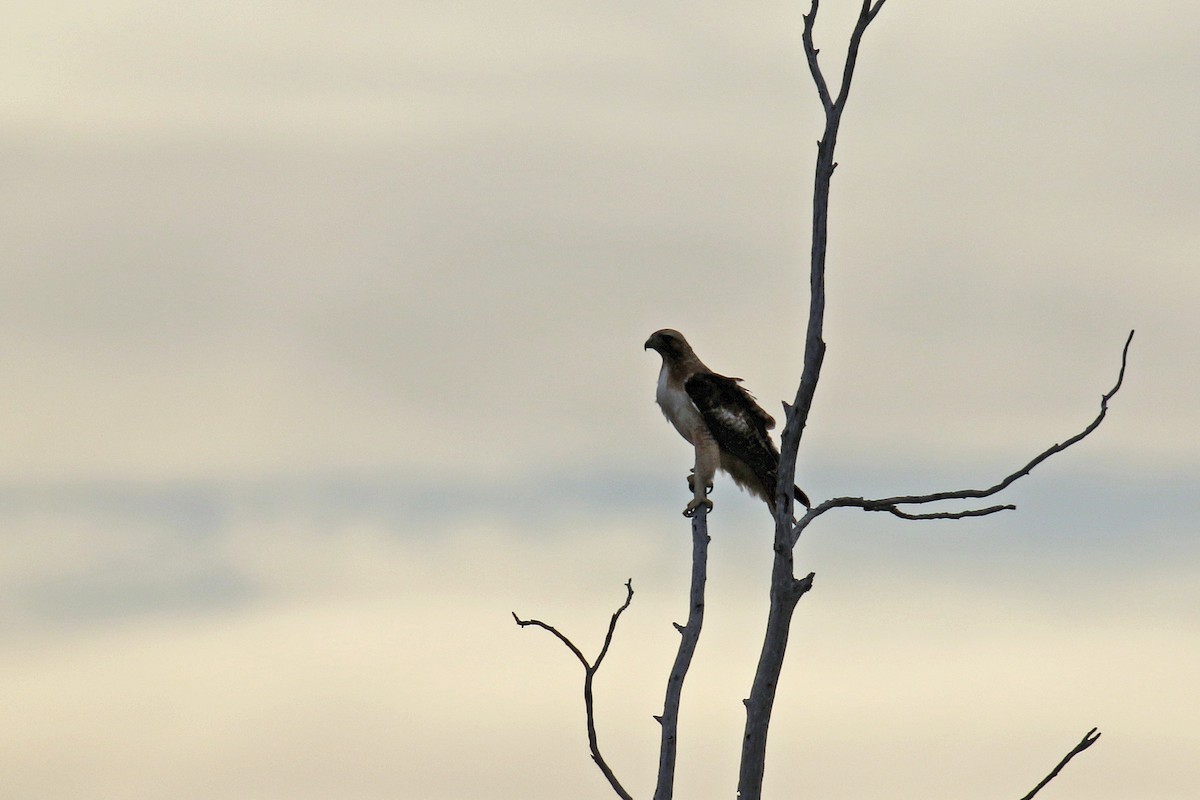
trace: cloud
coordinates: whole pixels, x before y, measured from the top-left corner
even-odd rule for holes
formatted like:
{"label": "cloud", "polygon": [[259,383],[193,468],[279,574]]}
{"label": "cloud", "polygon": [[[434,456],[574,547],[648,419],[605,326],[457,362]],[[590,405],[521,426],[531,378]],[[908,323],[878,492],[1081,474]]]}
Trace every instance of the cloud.
{"label": "cloud", "polygon": [[[302,467],[454,469],[467,458],[489,470],[616,461],[641,452],[655,423],[639,341],[664,323],[687,329],[716,368],[742,375],[769,405],[794,393],[804,293],[806,146],[815,111],[796,51],[795,9],[732,14],[713,5],[683,13],[667,4],[604,11],[530,1],[496,14],[485,4],[290,9],[275,6],[178,12],[113,3],[85,21],[63,6],[27,11],[13,29],[44,32],[7,52],[16,74],[39,73],[54,90],[25,98],[16,82],[3,85],[15,101],[3,228],[12,273],[1,316],[13,411],[0,431],[13,475],[109,477],[260,475]],[[1195,249],[1188,159],[1164,156],[1146,172],[1147,127],[1125,125],[1132,88],[1117,78],[1150,58],[1162,103],[1154,147],[1187,140],[1192,103],[1171,101],[1191,60],[1154,5],[1139,11],[1134,46],[1107,47],[1127,17],[1116,8],[1091,7],[1086,35],[1057,36],[1078,15],[1039,8],[1033,30],[1007,15],[891,15],[872,31],[846,129],[834,206],[828,333],[832,353],[818,411],[841,452],[898,453],[926,448],[931,427],[956,426],[933,450],[1007,446],[1018,423],[1056,433],[1108,381],[1121,335],[1138,326],[1136,391],[1147,392],[1123,441],[1154,461],[1191,459],[1172,431],[1190,422],[1194,387],[1175,369],[1195,331],[1188,300],[1200,290],[1182,267]],[[829,7],[818,30],[831,60],[846,10]]]}
{"label": "cloud", "polygon": [[[11,625],[0,658],[12,790],[22,795],[68,798],[83,787],[126,796],[325,796],[520,797],[603,796],[604,786],[587,758],[578,698],[579,666],[552,637],[512,625],[510,611],[551,621],[593,653],[630,576],[637,590],[597,684],[600,731],[611,762],[636,787],[651,782],[662,686],[676,641],[668,623],[682,614],[688,570],[686,527],[675,509],[575,509],[560,520],[522,510],[470,511],[426,517],[360,487],[357,494],[304,491],[233,492],[219,524],[192,538],[163,535],[153,556],[149,534],[115,522],[66,542],[56,522],[26,531],[60,547],[4,551],[23,564],[28,580],[65,572],[82,581],[108,573],[137,584],[142,570],[186,559],[227,569],[251,590],[213,602],[179,605],[166,595],[138,610],[79,617],[73,625]],[[1105,545],[1051,524],[1028,532],[1016,517],[1007,525],[916,526],[892,523],[886,535],[847,519],[810,531],[801,559],[818,573],[816,589],[802,602],[773,729],[771,778],[779,787],[801,782],[846,798],[871,793],[885,780],[913,798],[1030,786],[1092,724],[1105,731],[1102,747],[1073,767],[1069,784],[1090,797],[1173,796],[1195,782],[1185,735],[1192,722],[1186,706],[1198,619],[1186,569],[1110,562]],[[685,696],[679,791],[699,795],[733,782],[742,718],[740,700],[753,670],[770,556],[761,508],[726,497],[713,524],[706,629]],[[446,770],[445,759],[459,747],[471,753],[472,770]],[[151,499],[123,506],[132,518],[147,520]],[[166,504],[175,520],[213,518]],[[1162,550],[1162,531],[1142,544]],[[1194,563],[1190,549],[1172,563]]]}
{"label": "cloud", "polygon": [[[177,8],[134,2],[28,5],[0,30],[0,238],[6,291],[0,297],[2,578],[0,669],[12,790],[27,795],[459,797],[605,796],[582,745],[576,666],[552,640],[511,626],[509,609],[551,618],[592,645],[631,574],[639,592],[598,688],[611,760],[640,787],[651,779],[657,707],[686,575],[676,498],[690,454],[651,404],[656,361],[639,343],[664,324],[684,329],[713,368],[740,376],[770,410],[794,394],[801,358],[811,148],[820,126],[798,45],[800,7],[536,2],[364,3],[330,6],[260,3]],[[1137,327],[1126,385],[1098,433],[1014,490],[1020,512],[959,527],[913,527],[862,515],[835,518],[801,546],[820,578],[804,609],[776,725],[771,780],[833,796],[946,796],[1024,791],[1093,723],[1106,735],[1058,784],[1089,798],[1185,796],[1197,784],[1184,717],[1198,606],[1180,564],[1194,563],[1195,403],[1196,210],[1194,9],[1166,3],[1075,7],[1029,3],[965,10],[951,3],[888,9],[869,33],[842,135],[833,201],[825,373],[802,453],[801,480],[814,496],[987,485],[1088,423],[1114,378],[1125,331]],[[687,695],[680,793],[699,797],[731,783],[769,553],[754,540],[762,508],[726,495],[713,555],[710,623]],[[817,33],[830,72],[854,4],[826,4]],[[446,770],[447,759],[466,752],[472,770]]]}

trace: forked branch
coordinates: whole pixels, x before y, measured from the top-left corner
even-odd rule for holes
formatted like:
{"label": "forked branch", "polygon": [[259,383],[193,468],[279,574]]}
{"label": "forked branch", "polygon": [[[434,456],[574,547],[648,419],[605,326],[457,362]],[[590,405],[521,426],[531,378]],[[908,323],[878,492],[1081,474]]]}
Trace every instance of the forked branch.
{"label": "forked branch", "polygon": [[863,0],[850,40],[837,97],[833,98],[818,61],[819,51],[813,42],[813,29],[819,8],[819,0],[812,0],[809,12],[804,15],[802,39],[807,61],[825,112],[825,126],[818,147],[814,180],[810,256],[810,299],[803,369],[794,402],[786,407],[786,420],[781,435],[781,454],[776,497],[776,548],[785,546],[792,516],[792,494],[799,446],[815,394],[825,353],[823,330],[825,306],[825,267],[828,237],[828,216],[831,181],[836,165],[834,155],[843,112],[848,98],[863,35],[884,4],[885,0]]}
{"label": "forked branch", "polygon": [[1063,451],[1082,440],[1099,427],[1107,413],[1109,403],[1122,386],[1127,366],[1128,353],[1134,333],[1131,329],[1122,350],[1120,367],[1116,381],[1112,388],[1102,395],[1098,414],[1083,430],[1066,440],[1048,447],[1023,466],[992,486],[984,489],[967,489],[926,494],[898,496],[876,499],[867,499],[859,497],[838,497],[823,502],[811,509],[797,522],[792,535],[793,547],[805,527],[822,514],[835,508],[853,507],[865,510],[886,512],[909,520],[956,519],[985,515],[1016,508],[1010,504],[952,512],[912,513],[901,510],[898,506],[923,504],[949,500],[962,500],[983,499],[997,494],[1028,474],[1037,466],[1052,456]]}
{"label": "forked branch", "polygon": [[1020,800],[1030,800],[1062,770],[1071,759],[1091,746],[1101,735],[1096,728],[1092,728],[1081,740],[1058,764],[1049,774]]}
{"label": "forked branch", "polygon": [[808,64],[823,106],[828,114],[836,109],[839,114],[845,104],[856,63],[861,40],[866,28],[882,8],[885,0],[877,0],[873,3],[869,0],[864,0],[854,29],[851,35],[843,71],[843,80],[836,100],[832,99],[826,82],[818,62],[819,49],[815,47],[813,40],[813,28],[819,8],[819,0],[813,0],[809,13],[803,16],[804,23],[802,39]]}
{"label": "forked branch", "polygon": [[580,649],[565,635],[553,626],[536,619],[522,619],[512,612],[513,620],[521,627],[532,626],[542,628],[555,636],[574,654],[585,670],[585,676],[583,689],[588,739],[591,756],[618,796],[625,800],[632,800],[631,796],[623,787],[604,759],[599,749],[594,717],[593,686],[594,677],[610,647],[619,617],[629,607],[634,593],[631,579],[626,582],[627,595],[625,601],[613,614],[601,649],[593,662],[589,662]]}

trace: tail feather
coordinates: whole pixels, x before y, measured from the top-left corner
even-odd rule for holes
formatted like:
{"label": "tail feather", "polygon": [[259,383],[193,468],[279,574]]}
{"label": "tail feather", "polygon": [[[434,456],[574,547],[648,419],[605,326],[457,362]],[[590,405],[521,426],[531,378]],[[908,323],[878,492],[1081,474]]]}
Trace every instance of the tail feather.
{"label": "tail feather", "polygon": [[806,493],[797,486],[794,486],[794,496],[795,500],[801,503],[805,508],[811,508],[811,503]]}
{"label": "tail feather", "polygon": [[[774,508],[774,496],[776,481],[775,476],[771,475],[765,478],[762,482],[763,488],[760,495],[770,508]],[[805,492],[797,486],[794,486],[794,499],[806,508],[811,508],[811,504],[809,499]]]}

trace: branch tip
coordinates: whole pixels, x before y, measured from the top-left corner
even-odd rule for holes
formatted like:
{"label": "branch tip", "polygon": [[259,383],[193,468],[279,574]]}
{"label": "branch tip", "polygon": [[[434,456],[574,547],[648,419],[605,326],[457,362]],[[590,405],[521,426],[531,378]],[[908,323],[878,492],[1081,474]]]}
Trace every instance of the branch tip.
{"label": "branch tip", "polygon": [[1054,768],[1051,772],[1028,793],[1020,800],[1030,800],[1056,776],[1074,756],[1089,748],[1101,736],[1097,728],[1093,727],[1080,741]]}

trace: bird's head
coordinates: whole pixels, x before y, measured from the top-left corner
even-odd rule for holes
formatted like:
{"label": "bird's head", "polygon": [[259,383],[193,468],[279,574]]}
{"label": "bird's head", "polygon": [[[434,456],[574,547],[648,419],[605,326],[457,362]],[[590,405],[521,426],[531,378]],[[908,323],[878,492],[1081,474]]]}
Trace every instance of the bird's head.
{"label": "bird's head", "polygon": [[661,329],[652,334],[645,342],[644,349],[652,349],[659,353],[664,359],[676,359],[692,353],[691,348],[681,333],[672,329]]}

